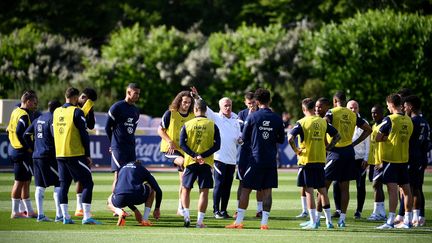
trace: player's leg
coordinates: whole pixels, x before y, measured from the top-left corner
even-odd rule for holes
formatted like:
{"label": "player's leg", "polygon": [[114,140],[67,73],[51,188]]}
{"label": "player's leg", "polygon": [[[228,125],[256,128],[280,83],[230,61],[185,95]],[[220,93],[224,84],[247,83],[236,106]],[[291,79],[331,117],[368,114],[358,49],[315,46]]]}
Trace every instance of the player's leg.
{"label": "player's leg", "polygon": [[304,187],[301,187],[300,192],[301,198],[301,202],[302,210],[300,214],[295,217],[297,218],[303,218],[308,216],[307,201]]}
{"label": "player's leg", "polygon": [[80,181],[83,188],[82,193],[82,197],[83,215],[82,224],[99,224],[101,223],[95,220],[91,217],[91,206],[93,191],[94,183],[92,177],[91,169],[87,165],[86,157],[76,157],[72,159],[68,165],[69,171],[70,169],[71,174],[75,181]]}
{"label": "player's leg", "polygon": [[208,196],[209,190],[211,187],[212,189],[214,184],[213,179],[212,170],[211,166],[207,164],[202,164],[204,165],[198,165],[198,183],[200,191],[200,195],[198,205],[198,214],[196,227],[199,228],[204,228],[206,227],[204,223],[203,222],[208,204]]}
{"label": "player's leg", "polygon": [[235,165],[233,165],[225,164],[225,178],[223,184],[223,191],[221,199],[221,215],[225,218],[230,218],[232,217],[228,214],[227,209],[230,197],[232,184],[233,182],[235,169]]}
{"label": "player's leg", "polygon": [[213,168],[214,168],[213,172],[215,184],[213,192],[213,209],[214,217],[217,219],[221,219],[223,218],[220,212],[220,205],[221,199],[223,192],[223,186],[225,174],[225,164],[219,161],[215,160]]}
{"label": "player's leg", "polygon": [[[326,187],[323,187],[318,189],[319,194],[319,198],[323,206],[323,209],[326,220],[326,224],[328,229],[334,228],[333,223],[332,225],[331,213],[330,202],[327,191]],[[318,218],[317,220],[319,220]]]}
{"label": "player's leg", "polygon": [[190,193],[194,183],[197,178],[196,165],[197,164],[193,164],[186,167],[183,173],[182,182],[181,201],[182,201],[183,209],[184,226],[189,228],[190,224]]}
{"label": "player's leg", "polygon": [[37,222],[50,221],[52,221],[47,217],[45,216],[43,204],[44,204],[44,200],[45,190],[48,185],[45,183],[44,176],[44,171],[48,169],[49,169],[49,165],[45,165],[44,161],[41,159],[34,159],[33,162],[34,167],[35,189],[35,198],[36,206],[38,214],[37,218]]}
{"label": "player's leg", "polygon": [[268,228],[268,221],[271,209],[272,203],[272,188],[269,188],[261,190],[263,202],[263,206],[261,224],[261,229],[263,230],[267,230]]}
{"label": "player's leg", "polygon": [[335,211],[333,217],[335,218],[339,218],[342,210],[341,209],[341,191],[339,183],[336,181],[334,181],[333,184],[333,197],[335,205]]}
{"label": "player's leg", "polygon": [[182,181],[184,168],[183,166],[184,162],[184,158],[183,156],[179,156],[174,159],[173,163],[177,166],[178,170],[179,178],[179,185],[178,202],[177,215],[182,216],[183,216],[183,212],[182,199],[181,200],[182,194]]}
{"label": "player's leg", "polygon": [[63,224],[73,224],[74,222],[71,218],[71,217],[68,211],[68,196],[69,188],[71,184],[72,180],[72,177],[67,166],[68,161],[66,160],[68,159],[57,159],[58,161],[58,167],[60,186],[60,191],[58,196],[59,198],[59,202],[63,217]]}
{"label": "player's leg", "polygon": [[78,181],[76,184],[76,205],[75,216],[83,216],[82,198],[82,195],[83,187],[81,183],[81,182]]}
{"label": "player's leg", "polygon": [[356,160],[356,163],[361,165],[357,165],[359,170],[359,175],[356,180],[357,198],[357,208],[354,216],[356,219],[360,219],[364,204],[366,196],[366,182],[365,184],[366,178],[366,168],[362,167],[363,160],[361,158],[360,160]]}
{"label": "player's leg", "polygon": [[342,226],[344,223],[345,225],[346,212],[347,210],[350,197],[349,196],[349,181],[340,181],[339,184],[340,189],[341,193],[341,212],[340,217],[338,223],[339,226]]}
{"label": "player's leg", "polygon": [[263,205],[263,197],[264,197],[262,192],[260,191],[262,190],[257,190],[256,193],[256,199],[257,203],[256,216],[257,218],[261,218],[262,217]]}

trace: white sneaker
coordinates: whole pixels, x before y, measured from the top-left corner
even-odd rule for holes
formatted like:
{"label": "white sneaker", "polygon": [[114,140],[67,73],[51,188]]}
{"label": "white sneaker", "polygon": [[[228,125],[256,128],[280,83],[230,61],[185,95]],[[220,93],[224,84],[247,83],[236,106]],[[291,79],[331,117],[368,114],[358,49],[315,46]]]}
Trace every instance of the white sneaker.
{"label": "white sneaker", "polygon": [[183,211],[182,209],[178,209],[176,214],[179,216],[183,216],[182,217],[184,216]]}
{"label": "white sneaker", "polygon": [[381,215],[375,214],[374,213],[370,215],[367,219],[369,221],[382,221],[386,219],[386,217]]}
{"label": "white sneaker", "polygon": [[301,212],[298,216],[297,214],[296,218],[303,218],[308,217],[308,212],[306,211]]}
{"label": "white sneaker", "polygon": [[407,224],[403,222],[400,223],[394,226],[395,228],[404,229],[408,229],[412,227],[411,224]]}
{"label": "white sneaker", "polygon": [[390,224],[385,223],[382,225],[375,228],[378,229],[393,229],[394,227],[394,225],[390,225]]}

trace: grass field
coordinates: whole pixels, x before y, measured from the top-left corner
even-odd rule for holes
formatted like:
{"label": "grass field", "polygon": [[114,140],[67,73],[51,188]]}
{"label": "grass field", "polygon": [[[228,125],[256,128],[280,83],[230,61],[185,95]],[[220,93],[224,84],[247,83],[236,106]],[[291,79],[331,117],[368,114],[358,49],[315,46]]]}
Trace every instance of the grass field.
{"label": "grass field", "polygon": [[[354,220],[353,215],[356,204],[354,184],[351,184],[351,198],[347,215],[347,228],[328,230],[324,227],[311,231],[301,230],[298,225],[305,220],[294,218],[300,211],[299,189],[295,186],[296,182],[296,172],[279,172],[279,188],[273,191],[273,206],[269,220],[270,231],[259,231],[260,220],[254,217],[256,206],[255,193],[251,194],[251,201],[245,220],[245,230],[230,230],[223,228],[233,220],[217,220],[212,217],[212,200],[210,199],[205,221],[208,229],[184,228],[182,218],[175,215],[178,201],[177,196],[178,182],[177,173],[153,173],[161,186],[164,194],[161,209],[161,219],[152,227],[139,227],[133,218],[129,216],[125,227],[116,227],[116,220],[106,208],[106,199],[111,191],[112,173],[94,173],[95,186],[93,196],[92,211],[95,218],[102,221],[103,225],[82,225],[77,217],[72,218],[79,224],[71,225],[63,225],[59,223],[37,223],[35,219],[10,219],[10,191],[13,180],[13,173],[0,173],[0,242],[143,242],[267,242],[313,242],[379,242],[432,242],[432,220],[427,221],[426,227],[403,230],[395,229],[382,231],[374,229],[379,223],[366,221],[366,219]],[[426,214],[431,220],[432,210],[432,174],[426,174],[424,189],[426,200]],[[45,208],[47,216],[54,218],[55,214],[51,187],[45,193]],[[369,216],[372,210],[372,196],[370,183],[367,183],[367,197],[363,214],[363,218]],[[195,187],[191,196],[191,209],[192,223],[196,218],[196,212],[198,195]],[[72,214],[75,209],[75,189],[73,185],[69,194],[69,207]],[[233,186],[229,208],[231,214],[235,211],[235,188],[237,188],[237,180]],[[31,191],[33,199],[34,189],[32,185]]]}

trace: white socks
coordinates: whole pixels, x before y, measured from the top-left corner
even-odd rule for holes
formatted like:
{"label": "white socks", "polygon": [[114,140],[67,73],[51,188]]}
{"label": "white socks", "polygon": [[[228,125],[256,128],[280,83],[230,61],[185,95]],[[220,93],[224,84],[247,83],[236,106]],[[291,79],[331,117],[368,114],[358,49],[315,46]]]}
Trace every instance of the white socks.
{"label": "white socks", "polygon": [[315,208],[313,209],[309,209],[309,214],[311,223],[315,223],[320,219],[318,218],[317,220],[317,217],[316,212],[317,212]]}
{"label": "white socks", "polygon": [[178,210],[180,213],[183,209],[181,199],[181,197],[178,202]]}
{"label": "white socks", "polygon": [[307,203],[306,198],[305,196],[301,196],[301,202],[302,208],[302,212],[307,212]]}
{"label": "white socks", "polygon": [[246,210],[244,209],[238,208],[237,211],[237,216],[235,222],[236,225],[238,225],[242,223],[245,215]]}
{"label": "white socks", "polygon": [[326,224],[332,224],[331,213],[331,212],[330,208],[326,208],[325,210],[324,208],[324,212],[326,219]]}
{"label": "white socks", "polygon": [[190,215],[189,208],[183,208],[183,215],[184,219],[189,219],[190,221]]}
{"label": "white socks", "polygon": [[147,207],[145,207],[144,210],[143,220],[148,220],[151,210],[151,208]]}
{"label": "white socks", "polygon": [[412,222],[417,222],[419,221],[419,217],[420,211],[421,210],[415,209],[413,211],[413,217]]}
{"label": "white socks", "polygon": [[197,225],[201,225],[203,222],[205,215],[206,214],[202,212],[198,212],[197,223]]}
{"label": "white socks", "polygon": [[56,208],[56,217],[59,218],[63,216],[62,211],[60,205],[58,196],[60,191],[60,187],[54,187],[53,197]]}
{"label": "white socks", "polygon": [[20,212],[20,201],[21,201],[20,199],[16,199],[12,198],[11,201],[12,199],[12,214],[16,214]]}
{"label": "white socks", "polygon": [[24,201],[20,199],[18,200],[20,200],[19,203],[19,212],[25,212],[26,210],[24,203]]}
{"label": "white socks", "polygon": [[338,222],[340,223],[341,222],[345,222],[346,217],[346,213],[340,213],[340,217]]}
{"label": "white socks", "polygon": [[263,211],[263,202],[261,201],[257,201],[257,212],[259,212]]}
{"label": "white socks", "polygon": [[38,215],[44,215],[43,203],[44,199],[45,188],[43,187],[36,186],[35,193],[35,198],[36,204]]}
{"label": "white socks", "polygon": [[395,213],[391,212],[389,212],[387,222],[387,224],[392,225],[394,224],[395,217]]}
{"label": "white socks", "polygon": [[83,220],[88,220],[86,219],[91,218],[91,204],[86,203],[82,203],[83,211]]}
{"label": "white socks", "polygon": [[266,225],[268,224],[268,220],[270,212],[264,211],[262,211],[262,214],[261,225]]}
{"label": "white socks", "polygon": [[31,200],[32,199],[28,198],[23,200],[26,210],[29,215],[33,213],[34,213],[34,211],[32,205]]}
{"label": "white socks", "polygon": [[77,203],[76,208],[77,212],[79,210],[83,210],[82,201],[82,193],[77,193],[76,196],[76,200],[77,198],[76,203]]}
{"label": "white socks", "polygon": [[64,219],[70,219],[71,217],[68,212],[68,204],[60,204],[60,206],[62,213],[64,217]]}
{"label": "white socks", "polygon": [[413,214],[412,212],[405,212],[404,220],[404,224],[407,225],[408,225],[412,222]]}

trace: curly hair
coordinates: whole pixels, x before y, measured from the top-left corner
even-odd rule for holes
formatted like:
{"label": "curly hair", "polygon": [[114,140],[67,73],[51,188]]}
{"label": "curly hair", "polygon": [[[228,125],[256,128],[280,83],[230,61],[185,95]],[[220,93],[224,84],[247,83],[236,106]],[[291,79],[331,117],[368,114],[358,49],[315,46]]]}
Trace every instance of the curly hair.
{"label": "curly hair", "polygon": [[188,110],[188,113],[192,113],[193,112],[194,104],[193,99],[191,96],[189,91],[182,91],[178,93],[171,103],[169,107],[169,110],[174,111],[178,111],[180,107],[182,100],[183,97],[189,97],[191,100],[191,104]]}

